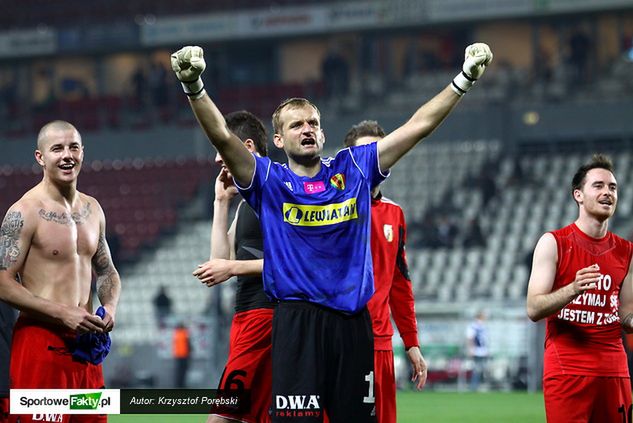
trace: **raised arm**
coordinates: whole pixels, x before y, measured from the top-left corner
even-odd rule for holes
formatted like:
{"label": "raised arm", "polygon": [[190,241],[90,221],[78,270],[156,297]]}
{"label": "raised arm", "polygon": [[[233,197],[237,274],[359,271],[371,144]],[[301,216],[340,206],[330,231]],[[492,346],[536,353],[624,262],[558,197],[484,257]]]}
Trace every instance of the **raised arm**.
{"label": "raised arm", "polygon": [[203,56],[202,48],[195,46],[186,46],[171,55],[171,63],[173,71],[181,82],[195,116],[210,141],[216,148],[222,157],[224,162],[240,185],[248,186],[252,179],[255,168],[255,160],[242,141],[229,130],[222,114],[204,89],[204,85],[200,77],[206,66]]}
{"label": "raised arm", "polygon": [[622,284],[620,292],[620,300],[619,313],[621,325],[623,329],[626,333],[633,333],[633,267],[630,262],[628,272]]}
{"label": "raised arm", "polygon": [[114,326],[116,312],[121,290],[121,283],[119,274],[114,265],[111,255],[110,250],[105,237],[106,227],[105,214],[99,204],[98,209],[100,213],[100,230],[97,250],[92,258],[92,265],[96,278],[97,294],[100,302],[106,311],[103,321],[105,324],[105,331],[111,331]]}
{"label": "raised arm", "polygon": [[539,239],[534,252],[532,269],[528,285],[527,302],[527,314],[531,320],[537,321],[556,313],[585,291],[596,287],[600,274],[597,264],[579,270],[574,281],[552,292],[556,271],[558,256],[556,240],[551,233],[546,233]]}
{"label": "raised arm", "polygon": [[45,299],[35,295],[18,283],[19,275],[31,247],[32,240],[37,224],[37,218],[33,213],[34,208],[19,202],[8,210],[0,228],[0,299],[17,309],[43,320],[64,325],[70,329],[82,332],[91,331],[103,332],[104,324],[99,317],[91,314],[85,308],[68,306]]}
{"label": "raised arm", "polygon": [[229,176],[225,168],[222,168],[215,182],[215,196],[213,206],[213,217],[211,233],[210,259],[230,259],[234,257],[234,251],[233,238],[231,235],[234,231],[235,219],[229,231],[228,217],[231,200],[237,195],[237,190]]}
{"label": "raised arm", "polygon": [[465,60],[462,71],[452,80],[454,81],[433,98],[418,109],[406,123],[388,135],[378,142],[379,161],[381,170],[385,171],[392,167],[396,162],[420,141],[432,133],[443,121],[453,109],[461,98],[482,75],[492,60],[493,56],[488,46],[483,43],[477,43],[467,47],[465,53]]}

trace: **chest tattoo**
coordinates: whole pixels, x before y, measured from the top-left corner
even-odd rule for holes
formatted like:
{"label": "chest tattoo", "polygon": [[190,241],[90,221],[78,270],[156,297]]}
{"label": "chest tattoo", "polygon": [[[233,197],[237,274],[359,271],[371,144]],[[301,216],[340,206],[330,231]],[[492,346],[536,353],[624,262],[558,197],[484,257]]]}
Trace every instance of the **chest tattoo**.
{"label": "chest tattoo", "polygon": [[86,203],[84,207],[81,208],[81,210],[69,214],[65,212],[59,213],[52,211],[47,211],[43,209],[39,209],[39,216],[44,220],[56,223],[67,226],[70,226],[73,222],[76,224],[80,224],[84,223],[91,214],[90,203]]}

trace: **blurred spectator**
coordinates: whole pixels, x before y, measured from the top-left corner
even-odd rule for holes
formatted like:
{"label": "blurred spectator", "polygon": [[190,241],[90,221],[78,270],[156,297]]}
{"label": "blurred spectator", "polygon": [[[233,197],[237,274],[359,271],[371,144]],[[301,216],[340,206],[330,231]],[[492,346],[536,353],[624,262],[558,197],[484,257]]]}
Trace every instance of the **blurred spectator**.
{"label": "blurred spectator", "polygon": [[422,71],[425,72],[435,71],[441,68],[441,64],[440,59],[434,50],[427,48],[423,48],[418,53],[420,58],[421,68]]}
{"label": "blurred spectator", "polygon": [[167,294],[165,287],[162,284],[158,292],[153,301],[155,309],[155,313],[158,326],[161,328],[165,327],[166,322],[171,315],[172,309],[172,300]]}
{"label": "blurred spectator", "polygon": [[8,119],[14,119],[18,117],[17,114],[18,99],[17,86],[15,78],[13,74],[7,71],[0,73],[0,79],[4,82],[0,88],[0,106],[2,110],[2,115]]}
{"label": "blurred spectator", "polygon": [[134,92],[134,96],[133,101],[137,102],[137,107],[143,106],[146,102],[148,90],[148,81],[144,67],[141,63],[133,73],[130,81]]}
{"label": "blurred spectator", "polygon": [[160,61],[155,61],[151,64],[148,82],[152,97],[152,100],[154,104],[159,110],[168,105],[169,101],[168,102],[169,84],[167,78],[167,71],[164,65]]}
{"label": "blurred spectator", "polygon": [[443,36],[442,35],[439,45],[436,50],[439,63],[439,65],[445,69],[453,69],[460,66],[463,60],[464,54],[463,48],[460,46],[468,44],[467,40],[471,37],[466,30],[456,28]]}
{"label": "blurred spectator", "polygon": [[485,165],[482,173],[479,178],[478,184],[481,191],[482,197],[482,208],[486,208],[490,201],[495,196],[497,192],[497,188],[495,179],[492,175],[493,171],[486,166]]}
{"label": "blurred spectator", "polygon": [[176,388],[185,388],[191,353],[191,343],[189,329],[181,322],[176,327],[173,332],[172,345],[172,352],[174,360],[174,383]]}
{"label": "blurred spectator", "polygon": [[406,47],[405,52],[403,56],[403,77],[405,78],[417,75],[421,68],[420,58],[418,52],[418,47],[416,41],[409,41]]}
{"label": "blurred spectator", "polygon": [[545,47],[541,45],[537,51],[534,66],[535,75],[537,80],[545,83],[549,83],[553,80],[554,72],[552,61],[552,55],[549,50]]}
{"label": "blurred spectator", "polygon": [[342,96],[348,93],[349,87],[349,65],[346,59],[340,54],[338,47],[332,47],[326,55],[322,63],[322,77],[327,98],[331,98],[337,96]]}
{"label": "blurred spectator", "polygon": [[406,77],[424,74],[441,68],[441,64],[440,59],[433,49],[426,47],[422,47],[415,41],[410,41],[406,48],[405,53],[403,56],[403,76]]}
{"label": "blurred spectator", "polygon": [[569,38],[569,62],[571,66],[572,82],[575,86],[580,85],[587,82],[588,76],[589,55],[590,55],[591,44],[590,39],[582,29],[576,28]]}
{"label": "blurred spectator", "polygon": [[488,336],[488,330],[485,324],[486,315],[484,311],[480,309],[475,316],[475,318],[469,325],[466,332],[468,356],[472,359],[474,365],[470,382],[470,390],[477,391],[484,377],[486,367],[489,355]]}
{"label": "blurred spectator", "polygon": [[528,185],[532,182],[532,178],[529,172],[526,171],[521,162],[521,158],[515,155],[512,159],[512,170],[507,182],[507,186],[513,186]]}
{"label": "blurred spectator", "polygon": [[437,237],[437,230],[434,221],[433,215],[429,210],[424,216],[421,222],[417,221],[409,224],[408,238],[409,238],[408,242],[411,247],[420,248],[437,248],[439,244]]}
{"label": "blurred spectator", "polygon": [[60,97],[64,100],[77,100],[86,99],[90,97],[90,93],[88,88],[85,82],[79,79],[72,77],[68,76],[61,79],[61,95]]}
{"label": "blurred spectator", "polygon": [[33,82],[33,89],[34,93],[33,102],[33,110],[40,112],[49,112],[56,104],[58,99],[55,91],[54,80],[55,70],[51,67],[43,67],[36,70],[36,75]]}
{"label": "blurred spectator", "polygon": [[479,219],[475,217],[476,218],[471,219],[467,228],[465,236],[463,242],[464,247],[468,248],[475,247],[485,247],[486,241],[483,235],[479,221]]}
{"label": "blurred spectator", "polygon": [[444,214],[440,216],[438,221],[436,225],[436,230],[438,245],[440,247],[445,247],[449,248],[453,247],[455,239],[458,233],[458,229],[457,227],[449,216]]}

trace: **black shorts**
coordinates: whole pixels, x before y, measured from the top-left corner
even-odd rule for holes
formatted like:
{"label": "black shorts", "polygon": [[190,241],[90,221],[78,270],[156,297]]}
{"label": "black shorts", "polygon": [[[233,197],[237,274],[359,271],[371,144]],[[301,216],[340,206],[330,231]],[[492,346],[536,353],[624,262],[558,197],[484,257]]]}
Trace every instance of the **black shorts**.
{"label": "black shorts", "polygon": [[354,315],[349,315],[310,303],[298,302],[281,302],[275,311],[273,320],[272,347],[273,374],[272,391],[272,422],[321,422],[325,411],[331,423],[348,422],[376,422],[373,376],[373,335],[370,318],[367,309]]}

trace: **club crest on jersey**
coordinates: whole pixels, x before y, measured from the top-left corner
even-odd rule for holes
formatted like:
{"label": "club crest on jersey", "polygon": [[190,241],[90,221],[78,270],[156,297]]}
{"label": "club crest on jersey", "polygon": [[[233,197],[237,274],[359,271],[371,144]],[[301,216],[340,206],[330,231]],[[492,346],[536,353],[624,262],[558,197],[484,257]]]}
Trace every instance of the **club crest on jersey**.
{"label": "club crest on jersey", "polygon": [[385,224],[384,226],[383,224],[383,229],[384,235],[386,239],[388,242],[392,242],[393,240],[393,226],[389,224]]}
{"label": "club crest on jersey", "polygon": [[335,188],[341,191],[345,190],[345,178],[344,174],[340,173],[336,174],[330,178],[330,184]]}

